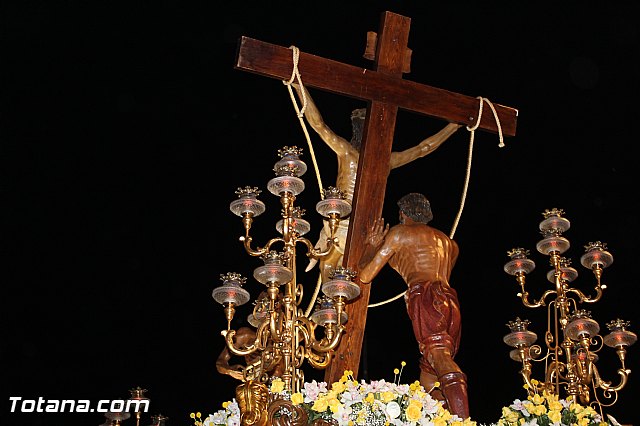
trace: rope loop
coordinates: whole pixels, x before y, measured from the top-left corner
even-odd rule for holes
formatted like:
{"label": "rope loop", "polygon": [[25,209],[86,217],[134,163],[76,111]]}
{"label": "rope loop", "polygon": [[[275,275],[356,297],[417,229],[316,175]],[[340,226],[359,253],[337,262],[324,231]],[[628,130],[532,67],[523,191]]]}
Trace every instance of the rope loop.
{"label": "rope loop", "polygon": [[500,120],[498,116],[497,112],[494,106],[490,100],[483,97],[479,96],[476,98],[480,100],[479,104],[478,117],[476,122],[474,126],[466,126],[466,129],[471,132],[474,132],[479,126],[482,118],[483,108],[483,104],[486,102],[492,110],[493,115],[496,122],[498,131],[499,139],[499,147],[505,147],[504,140]]}
{"label": "rope loop", "polygon": [[[306,96],[307,92],[303,85],[301,75],[298,66],[300,53],[298,48],[293,45],[289,47],[292,51],[292,56],[293,65],[291,77],[288,81],[282,80],[283,84],[286,85],[295,111],[305,136],[313,163],[317,181],[319,186],[320,198],[324,200],[324,193],[323,186],[315,154],[309,133],[304,120],[304,114],[306,110],[308,101]],[[322,280],[322,276],[320,272],[313,294],[304,315],[308,317],[314,306],[321,288]],[[302,99],[302,107],[299,106],[292,86],[294,82],[298,84]]]}
{"label": "rope loop", "polygon": [[301,75],[299,71],[298,65],[299,61],[299,49],[295,46],[288,47],[293,51],[293,59],[292,57],[293,64],[292,73],[290,78],[287,82],[283,80],[283,84],[287,86],[295,108],[298,118],[302,118],[306,109],[307,105],[306,92],[305,90],[301,90],[302,96],[302,107],[300,108],[295,100],[295,96],[291,87],[294,82],[297,82],[300,87],[302,89],[303,88]]}

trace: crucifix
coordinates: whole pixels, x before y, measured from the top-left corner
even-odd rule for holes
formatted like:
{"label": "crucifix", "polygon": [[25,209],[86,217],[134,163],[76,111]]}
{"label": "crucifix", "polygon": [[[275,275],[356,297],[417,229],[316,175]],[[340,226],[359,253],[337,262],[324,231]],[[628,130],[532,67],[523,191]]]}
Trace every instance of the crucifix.
{"label": "crucifix", "polygon": [[[479,99],[402,79],[402,73],[408,71],[411,51],[407,48],[410,24],[410,18],[384,11],[381,18],[379,33],[370,34],[365,58],[374,60],[373,70],[353,66],[301,52],[299,53],[298,66],[306,86],[316,88],[366,101],[368,106],[360,153],[348,235],[343,260],[344,267],[355,270],[363,250],[367,231],[382,212],[397,113],[399,108],[431,117],[492,132],[502,131],[504,136],[515,136],[518,110],[494,103],[495,110],[500,122],[500,130],[493,116],[485,113],[478,124]],[[348,317],[346,333],[325,373],[325,382],[332,383],[339,380],[345,370],[351,370],[357,375],[365,326],[370,286],[361,284],[361,296],[346,306]],[[289,80],[294,66],[291,49],[242,36],[239,43],[235,68],[282,80]]]}

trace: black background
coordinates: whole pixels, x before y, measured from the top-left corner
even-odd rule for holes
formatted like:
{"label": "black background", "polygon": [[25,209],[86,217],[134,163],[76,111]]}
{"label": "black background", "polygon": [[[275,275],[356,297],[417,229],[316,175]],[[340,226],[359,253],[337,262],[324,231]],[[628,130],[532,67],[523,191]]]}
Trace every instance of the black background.
{"label": "black background", "polygon": [[[639,40],[636,2],[404,2],[400,1],[304,2],[60,2],[12,1],[0,7],[2,27],[1,182],[4,217],[1,236],[3,261],[1,365],[6,398],[1,415],[11,425],[97,425],[105,420],[100,414],[60,414],[10,413],[8,395],[32,399],[125,399],[136,385],[148,389],[150,414],[166,414],[169,425],[188,425],[190,411],[213,412],[233,396],[234,379],[217,374],[214,361],[223,345],[224,312],[209,295],[223,273],[234,271],[249,277],[261,261],[247,255],[238,241],[243,225],[227,208],[238,186],[260,186],[268,211],[253,224],[258,246],[274,235],[279,203],[266,189],[280,147],[293,144],[305,149],[307,190],[298,198],[315,230],[320,222],[313,206],[319,197],[309,150],[286,89],[280,81],[233,69],[238,38],[243,35],[362,67],[372,67],[362,56],[367,31],[378,31],[381,14],[388,10],[412,18],[409,46],[413,51],[412,68],[406,79],[472,96],[481,96],[519,110],[517,134],[498,149],[498,135],[477,131],[468,194],[456,235],[462,251],[452,277],[463,308],[463,341],[457,360],[468,376],[472,419],[486,423],[498,420],[501,407],[526,396],[502,338],[508,321],[518,316],[530,319],[541,340],[546,319],[544,309],[526,309],[518,299],[516,281],[502,271],[507,249],[527,247],[538,266],[527,282],[535,297],[548,288],[546,260],[535,251],[542,211],[555,207],[564,209],[573,226],[565,235],[573,244],[567,255],[581,274],[574,285],[588,293],[595,279],[578,263],[584,243],[605,241],[616,260],[603,276],[608,287],[601,302],[586,307],[602,325],[618,316],[631,321],[632,331],[640,324],[636,306],[638,217],[637,176]],[[424,192],[430,199],[436,216],[432,224],[448,233],[460,206],[470,135],[463,127],[432,155],[390,173],[384,217],[396,224],[395,200],[408,191]],[[361,378],[393,380],[393,369],[406,359],[402,383],[417,379],[417,351],[401,300],[369,311]],[[365,103],[309,88],[326,121],[339,134],[350,137],[349,112]],[[445,125],[438,120],[401,111],[396,125],[395,150],[411,146]],[[626,366],[634,370],[618,404],[608,411],[626,424],[638,420],[632,403],[639,394],[637,347],[630,347]],[[404,290],[404,284],[394,271],[386,271],[373,283],[371,302],[381,301]],[[312,131],[311,135],[324,186],[334,184],[336,158]],[[607,380],[618,382],[614,352],[607,347],[600,354],[601,375]],[[233,324],[240,325],[250,309],[243,306]],[[303,279],[310,294],[316,279],[312,273]],[[250,280],[246,288],[257,295],[260,285]],[[306,376],[321,379],[324,374],[311,370]]]}

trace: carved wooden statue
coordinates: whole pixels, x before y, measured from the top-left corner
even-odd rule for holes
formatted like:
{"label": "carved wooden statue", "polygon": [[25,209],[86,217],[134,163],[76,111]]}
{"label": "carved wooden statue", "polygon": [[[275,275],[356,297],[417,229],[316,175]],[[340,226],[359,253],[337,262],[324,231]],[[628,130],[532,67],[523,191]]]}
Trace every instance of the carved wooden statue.
{"label": "carved wooden statue", "polygon": [[428,225],[433,216],[429,202],[422,194],[410,193],[398,200],[400,223],[390,228],[380,218],[369,231],[359,273],[360,281],[369,284],[387,263],[402,276],[408,287],[405,299],[408,313],[411,319],[414,333],[422,356],[420,360],[420,383],[428,390],[433,388],[436,382],[440,382],[440,390],[432,391],[433,396],[441,400],[450,412],[464,418],[469,417],[466,377],[454,360],[460,342],[461,316],[456,290],[449,285],[449,278],[459,252],[457,244],[442,232]]}

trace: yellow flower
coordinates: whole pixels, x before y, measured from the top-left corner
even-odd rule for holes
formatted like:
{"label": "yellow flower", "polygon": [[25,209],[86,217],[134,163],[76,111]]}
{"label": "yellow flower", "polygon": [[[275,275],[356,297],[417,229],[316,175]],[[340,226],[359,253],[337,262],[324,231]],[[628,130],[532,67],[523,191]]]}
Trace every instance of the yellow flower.
{"label": "yellow flower", "polygon": [[278,378],[275,378],[272,382],[270,389],[271,393],[279,393],[283,391],[284,389],[284,381]]}
{"label": "yellow flower", "polygon": [[447,422],[452,418],[452,414],[446,409],[442,406],[439,406],[438,409],[436,417],[437,418],[443,419],[446,423]]}
{"label": "yellow flower", "polygon": [[582,419],[578,419],[577,424],[579,426],[588,426],[590,422],[591,421],[587,418],[580,418]]}
{"label": "yellow flower", "polygon": [[541,416],[547,413],[547,408],[543,405],[537,405],[532,407],[528,410],[533,414],[539,416]]}
{"label": "yellow flower", "polygon": [[331,398],[328,402],[329,407],[332,413],[337,413],[339,409],[342,405],[338,399],[336,398]]}
{"label": "yellow flower", "polygon": [[423,406],[422,402],[416,399],[410,399],[408,405],[408,407],[417,407],[421,410]]}
{"label": "yellow flower", "polygon": [[434,421],[433,422],[434,426],[445,426],[447,425],[447,421],[445,419],[441,418],[436,418],[432,420]]}
{"label": "yellow flower", "polygon": [[420,406],[416,404],[410,404],[406,409],[405,414],[408,421],[414,422],[418,421],[421,417],[422,415],[421,406]]}
{"label": "yellow flower", "polygon": [[392,392],[388,391],[385,391],[380,394],[380,395],[384,403],[387,403],[395,399],[396,395]]}
{"label": "yellow flower", "polygon": [[394,374],[397,374],[395,375],[399,374],[400,370],[397,368],[394,369]]}
{"label": "yellow flower", "polygon": [[554,423],[559,423],[561,419],[561,412],[558,410],[553,410],[555,411],[550,411],[548,414],[549,419]]}
{"label": "yellow flower", "polygon": [[401,365],[402,367],[406,366],[406,362],[405,361],[401,361]]}
{"label": "yellow flower", "polygon": [[545,402],[545,398],[542,396],[538,394],[536,394],[534,395],[529,397],[528,399],[532,401],[534,404],[539,405],[543,404]]}
{"label": "yellow flower", "polygon": [[301,392],[297,392],[291,395],[291,402],[295,405],[299,405],[303,403],[304,401],[304,397]]}
{"label": "yellow flower", "polygon": [[195,413],[191,412],[193,413],[190,413],[190,418],[194,419],[195,417]]}
{"label": "yellow flower", "polygon": [[317,412],[322,412],[326,411],[328,407],[328,403],[326,398],[320,398],[317,399],[314,403],[311,409]]}
{"label": "yellow flower", "polygon": [[227,409],[228,405],[229,407],[230,401],[227,401],[222,403],[222,407],[225,409]]}
{"label": "yellow flower", "polygon": [[518,421],[519,415],[517,411],[514,411],[507,407],[503,407],[502,412],[503,417],[507,423],[512,424],[516,424]]}
{"label": "yellow flower", "polygon": [[337,382],[332,384],[332,388],[331,390],[335,392],[337,394],[342,393],[346,388],[346,386],[344,382]]}
{"label": "yellow flower", "polygon": [[373,403],[375,399],[375,395],[373,393],[369,393],[365,398],[365,402],[372,404]]}

